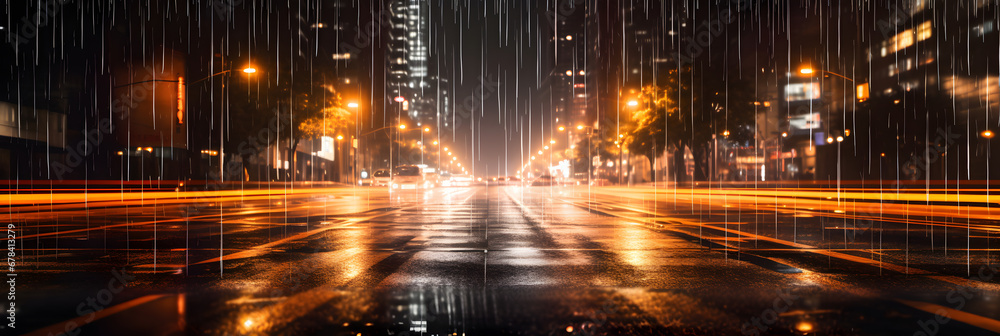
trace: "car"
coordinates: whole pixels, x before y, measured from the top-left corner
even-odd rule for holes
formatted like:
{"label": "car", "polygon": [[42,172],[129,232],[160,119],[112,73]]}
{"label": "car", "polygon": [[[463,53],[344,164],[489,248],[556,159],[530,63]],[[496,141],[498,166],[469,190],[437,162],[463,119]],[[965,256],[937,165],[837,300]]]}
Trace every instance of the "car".
{"label": "car", "polygon": [[371,186],[378,186],[382,187],[389,186],[391,181],[391,176],[390,172],[386,169],[377,169],[372,175],[372,181]]}
{"label": "car", "polygon": [[447,186],[463,187],[467,187],[472,185],[473,179],[470,175],[466,174],[455,174],[450,176],[449,180],[447,180]]}
{"label": "car", "polygon": [[592,179],[590,183],[591,186],[610,186],[611,182],[607,179]]}
{"label": "car", "polygon": [[551,186],[555,185],[555,180],[552,176],[548,175],[543,175],[536,178],[533,182],[532,180],[531,186]]}
{"label": "car", "polygon": [[391,181],[391,189],[395,190],[416,189],[424,187],[424,178],[419,167],[411,165],[406,165],[404,166],[399,166],[394,169]]}
{"label": "car", "polygon": [[434,188],[441,185],[441,180],[439,174],[434,172],[423,172],[423,188]]}

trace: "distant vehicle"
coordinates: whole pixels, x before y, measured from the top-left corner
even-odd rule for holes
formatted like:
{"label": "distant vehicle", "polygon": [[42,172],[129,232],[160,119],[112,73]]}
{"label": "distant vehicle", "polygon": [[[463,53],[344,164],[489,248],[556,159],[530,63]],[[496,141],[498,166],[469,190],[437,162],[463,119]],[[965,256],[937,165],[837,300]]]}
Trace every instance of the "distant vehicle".
{"label": "distant vehicle", "polygon": [[514,176],[497,176],[489,179],[489,184],[494,185],[506,186],[507,185],[521,185],[521,179]]}
{"label": "distant vehicle", "polygon": [[607,186],[611,185],[611,182],[609,180],[605,179],[593,179],[590,183],[591,186]]}
{"label": "distant vehicle", "polygon": [[373,172],[371,186],[389,186],[391,182],[391,175],[389,171],[385,169],[379,169]]}
{"label": "distant vehicle", "polygon": [[467,187],[472,185],[473,181],[472,175],[464,174],[455,174],[450,176],[450,177],[445,183],[446,186],[463,187]]}
{"label": "distant vehicle", "polygon": [[423,178],[423,188],[433,188],[437,187],[441,185],[441,180],[439,174],[434,172],[425,172],[422,174]]}
{"label": "distant vehicle", "polygon": [[536,178],[533,182],[532,180],[531,186],[550,186],[555,185],[555,181],[553,177],[549,175],[543,175]]}
{"label": "distant vehicle", "polygon": [[399,166],[394,169],[392,178],[391,179],[391,188],[403,190],[406,189],[416,189],[424,187],[424,179],[422,174],[420,168],[416,166],[409,165],[407,166]]}

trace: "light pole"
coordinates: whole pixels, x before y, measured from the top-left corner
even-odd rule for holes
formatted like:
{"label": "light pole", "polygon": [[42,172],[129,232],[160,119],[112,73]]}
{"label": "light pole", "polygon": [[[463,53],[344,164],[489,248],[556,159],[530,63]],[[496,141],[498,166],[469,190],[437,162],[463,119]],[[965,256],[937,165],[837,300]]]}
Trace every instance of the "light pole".
{"label": "light pole", "polygon": [[593,166],[592,159],[592,138],[594,130],[592,127],[588,126],[578,125],[576,130],[581,131],[586,130],[588,155],[586,162],[588,169],[588,177],[587,182],[589,186],[592,182],[592,170]]}
{"label": "light pole", "polygon": [[[220,122],[219,153],[218,151],[219,161],[219,178],[220,184],[224,182],[225,174],[224,176],[225,170],[224,160],[225,154],[224,150],[225,130],[225,123]],[[188,86],[203,82],[213,77],[229,73],[234,69],[231,66],[230,68],[191,82],[188,85]],[[245,74],[250,75],[257,72],[256,67],[248,66],[242,70]],[[223,82],[223,92],[225,92],[225,82]],[[223,117],[221,114],[220,119]]]}
{"label": "light pole", "polygon": [[[801,68],[799,72],[804,75],[811,77],[813,73],[817,72],[838,77],[848,81],[853,85],[855,84],[855,80],[846,76],[833,72],[825,70],[820,69],[816,70],[810,67]],[[846,127],[841,127],[841,132],[843,132]],[[828,134],[830,131],[828,128],[827,130]],[[821,80],[820,84],[823,85]]]}
{"label": "light pole", "polygon": [[[626,148],[624,142],[624,136],[619,128],[616,140],[617,145],[619,154],[618,169],[618,183],[622,185],[623,174],[629,174],[625,170],[623,163],[624,159],[624,155],[623,154]],[[629,100],[626,104],[628,108],[633,109],[639,105],[639,101],[632,99],[634,100]]]}
{"label": "light pole", "polygon": [[[822,73],[836,76],[849,81],[852,83],[856,82],[853,79],[837,73],[820,69],[818,72]],[[810,75],[817,71],[812,68],[807,67],[805,68],[800,69],[800,73],[806,75]]]}
{"label": "light pole", "polygon": [[425,127],[421,133],[420,147],[421,153],[421,165],[424,165],[424,133],[428,133],[431,129],[429,127]]}
{"label": "light pole", "polygon": [[[352,162],[351,177],[355,174],[359,174],[358,159],[358,151],[360,143],[360,139],[352,136],[352,140],[351,144],[349,148],[353,149]],[[355,102],[348,102],[347,107],[355,110],[355,124],[358,134],[360,130],[360,126],[358,123],[360,116],[359,109],[360,105]],[[352,182],[350,177],[348,181],[355,185],[356,183]],[[354,146],[356,142],[359,146]]]}
{"label": "light pole", "polygon": [[[392,155],[393,151],[392,147],[393,143],[391,134],[391,129],[396,128],[396,126],[390,125],[373,130],[360,135],[359,138],[362,138],[369,135],[373,134],[373,133],[385,130],[389,130],[390,132],[387,132],[387,138],[390,142],[390,147],[389,166],[390,172],[392,169]],[[398,128],[400,130],[404,130],[406,127],[406,125],[399,125]],[[398,131],[397,133],[397,140],[398,138]]]}

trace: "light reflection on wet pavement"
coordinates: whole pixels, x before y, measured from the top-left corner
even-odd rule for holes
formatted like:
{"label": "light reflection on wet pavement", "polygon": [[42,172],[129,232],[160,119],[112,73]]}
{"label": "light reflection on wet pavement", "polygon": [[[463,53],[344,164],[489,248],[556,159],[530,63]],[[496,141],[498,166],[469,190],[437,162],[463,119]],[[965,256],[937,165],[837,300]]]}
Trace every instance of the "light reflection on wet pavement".
{"label": "light reflection on wet pavement", "polygon": [[[665,230],[647,215],[613,208],[636,205],[622,199],[602,201],[599,211],[587,211],[599,203],[580,203],[579,188],[474,187],[391,193],[376,189],[215,204],[193,210],[191,203],[91,210],[90,230],[56,235],[59,231],[83,230],[78,210],[37,214],[37,221],[58,220],[57,227],[41,227],[24,239],[34,272],[25,278],[24,326],[43,335],[68,329],[66,322],[81,315],[80,304],[97,295],[97,306],[128,308],[96,317],[79,330],[84,334],[134,334],[155,330],[170,334],[244,335],[268,334],[401,335],[467,335],[826,334],[912,334],[934,326],[939,334],[981,334],[1000,310],[995,281],[956,284],[952,274],[905,274],[831,254],[812,253],[773,242],[689,226],[679,230]],[[988,319],[933,324],[935,316],[913,302],[935,304]],[[113,271],[123,269],[136,278],[102,304],[100,295]],[[154,220],[158,225],[128,226],[94,229],[106,225]],[[972,286],[958,308],[954,290]],[[801,232],[823,232],[803,219]],[[640,201],[639,209],[665,206]],[[685,219],[681,210],[665,221]],[[813,237],[797,243],[811,244],[824,240]],[[702,222],[716,222],[715,216],[705,216]],[[581,199],[609,197],[595,194]]]}

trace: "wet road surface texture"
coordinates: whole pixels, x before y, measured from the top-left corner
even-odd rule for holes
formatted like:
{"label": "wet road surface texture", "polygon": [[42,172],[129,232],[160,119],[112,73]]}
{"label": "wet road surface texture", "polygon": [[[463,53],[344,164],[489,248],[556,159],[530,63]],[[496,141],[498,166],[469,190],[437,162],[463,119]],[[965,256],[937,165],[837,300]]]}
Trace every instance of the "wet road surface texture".
{"label": "wet road surface texture", "polygon": [[[987,334],[1000,332],[996,252],[986,245],[993,239],[985,228],[970,248],[951,246],[950,258],[924,245],[926,229],[900,229],[908,221],[894,221],[883,212],[860,230],[836,211],[823,212],[822,204],[800,212],[778,209],[783,201],[735,200],[707,205],[657,191],[566,187],[491,186],[388,193],[385,189],[348,188],[277,193],[158,198],[151,194],[138,200],[13,206],[6,218],[22,228],[17,334],[50,335],[186,335],[636,335],[659,334],[698,335],[732,334],[907,335]],[[939,239],[967,239],[954,229]]]}

